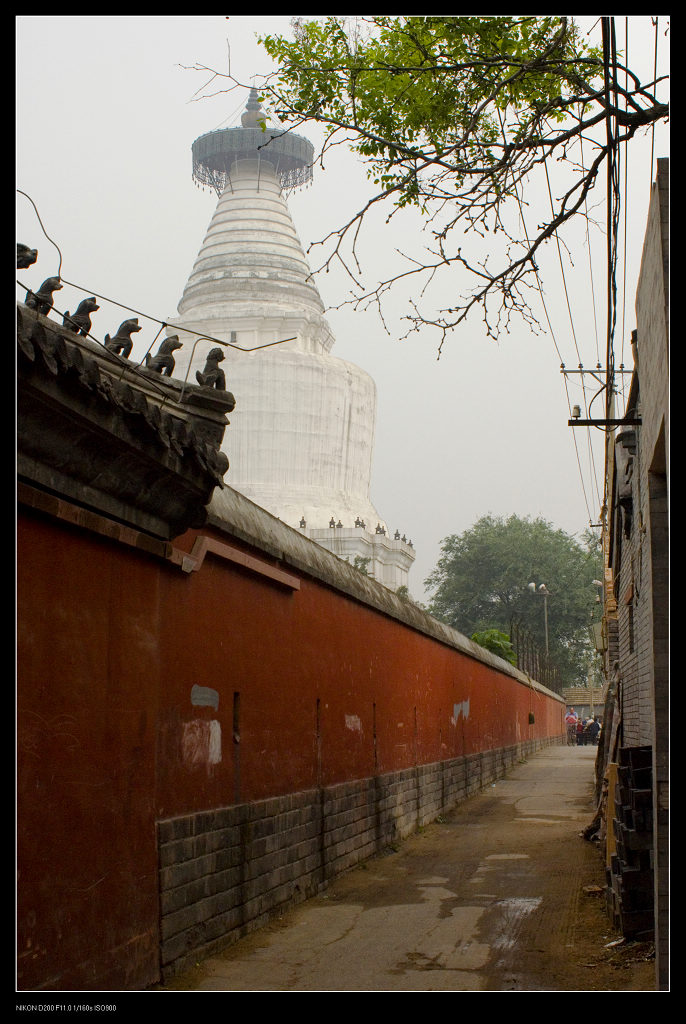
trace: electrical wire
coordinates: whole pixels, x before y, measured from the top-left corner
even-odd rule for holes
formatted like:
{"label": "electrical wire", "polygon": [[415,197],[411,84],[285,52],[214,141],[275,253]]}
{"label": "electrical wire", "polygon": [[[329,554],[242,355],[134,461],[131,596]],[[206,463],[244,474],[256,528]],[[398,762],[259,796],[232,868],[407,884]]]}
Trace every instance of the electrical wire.
{"label": "electrical wire", "polygon": [[[534,264],[534,271],[538,290],[551,338],[563,370],[564,363],[550,318],[543,293],[538,267]],[[590,524],[592,520],[591,512],[586,488],[579,450],[575,434],[572,432],[572,437],[582,490]],[[518,206],[520,219],[527,243],[529,243],[529,236],[526,224],[522,205],[516,185],[514,191]],[[568,414],[571,419],[572,408],[567,385],[567,378],[563,372],[567,400]],[[501,118],[501,130],[503,128]]]}
{"label": "electrical wire", "polygon": [[[556,241],[558,256],[566,302],[570,322],[570,326],[575,348],[580,366],[582,361],[578,345],[567,285],[562,258],[559,238],[557,230],[554,235]],[[545,173],[550,205],[553,218],[555,214],[549,177],[547,163],[545,159],[543,163]]]}
{"label": "electrical wire", "polygon": [[[122,371],[119,378],[120,381],[127,369],[136,374],[142,364],[143,360],[137,364],[133,364],[123,357],[114,352],[109,352],[115,359],[121,363]],[[57,315],[62,317],[63,322],[63,326],[68,326],[68,322],[74,324],[74,330],[77,330],[77,326],[68,314],[53,305],[50,309]],[[146,375],[145,381],[164,398],[163,405],[169,398],[169,394]],[[106,347],[102,341],[88,332],[85,336],[98,345],[104,348]],[[33,294],[31,290],[25,285],[21,281],[17,280],[17,284],[26,290],[28,294]],[[162,328],[160,330],[151,344],[148,350],[148,352],[161,332]],[[86,291],[86,289],[80,289],[79,290]]]}
{"label": "electrical wire", "polygon": [[[654,56],[654,68],[653,81],[656,82],[657,78],[657,66],[658,44],[658,26],[659,18],[655,17],[653,21],[655,31]],[[650,171],[649,189],[652,189],[653,173],[654,150],[655,124],[653,121],[651,133],[651,148]]]}
{"label": "electrical wire", "polygon": [[[160,325],[162,328],[172,326],[167,322],[119,301],[73,282],[69,281],[58,272],[57,276],[61,282],[87,294],[105,301]],[[249,349],[231,342],[216,338],[195,330],[189,327],[182,327],[181,330],[185,333],[191,334],[227,348],[234,348],[244,352],[250,352],[284,343],[295,339],[290,338],[264,344]],[[57,249],[60,256],[59,271],[61,271],[62,261],[62,254],[57,244],[48,236],[41,219],[36,206],[31,197],[21,190],[16,191],[28,198],[34,208],[41,227],[46,237]],[[19,286],[29,292],[32,290],[18,281]]]}
{"label": "electrical wire", "polygon": [[[586,196],[584,200],[586,239],[589,263],[589,274],[591,289],[595,340],[597,367],[600,367],[600,357],[598,331],[598,322],[596,304],[594,279],[591,252],[591,246],[590,235],[588,225],[589,214],[588,209],[588,197]],[[583,136],[579,134],[580,156],[582,171],[586,170],[584,161],[583,148]]]}
{"label": "electrical wire", "polygon": [[[579,450],[574,430],[572,430],[572,436],[582,489],[589,520],[589,524],[592,523],[592,518],[590,506],[586,489]],[[569,413],[571,418],[572,408],[568,390],[567,378],[564,373],[563,376]]]}
{"label": "electrical wire", "polygon": [[[613,17],[602,17],[603,56],[606,114],[607,179],[606,210],[607,244],[607,314],[605,419],[612,419],[615,387],[614,338],[617,311],[616,290],[617,235],[621,197],[618,179],[618,168],[619,158],[616,126],[611,99],[613,93],[614,105],[617,110],[616,51],[615,25]],[[604,482],[603,507],[607,507],[609,499],[608,489],[610,485],[606,471]],[[614,428],[607,426],[606,461],[607,466],[609,443]]]}
{"label": "electrical wire", "polygon": [[[538,267],[534,266],[536,281],[545,317],[556,352],[560,360],[563,369],[564,363],[550,318],[543,293]],[[584,477],[579,450],[575,434],[573,432],[572,436],[583,495],[590,523],[592,522],[592,518]],[[521,201],[516,186],[515,188],[515,196],[517,200],[521,222],[527,242],[530,241],[526,225]],[[572,408],[567,385],[567,377],[563,373],[568,409],[568,414],[571,419]]]}
{"label": "electrical wire", "polygon": [[[558,234],[555,232],[559,263],[572,335],[581,373],[581,384],[584,404],[586,411],[586,418],[590,419],[590,407],[587,403],[587,394],[583,371],[583,365],[575,328]],[[594,483],[600,505],[600,499],[598,483],[598,470],[596,466],[590,429],[587,434],[588,455],[591,479]],[[589,252],[589,266],[593,298],[594,318],[595,320],[595,292],[593,282],[592,263],[590,249],[590,238],[588,234],[588,220],[586,220],[587,241]],[[550,180],[548,172],[547,161],[544,161],[546,180],[551,211],[554,216],[554,208]],[[584,495],[586,496],[580,457],[575,435],[573,435],[575,448],[584,490]],[[566,375],[565,378],[565,387],[571,416],[571,409]],[[599,358],[596,326],[596,351]],[[588,500],[586,499],[587,508],[588,510]]]}
{"label": "electrical wire", "polygon": [[59,255],[59,263],[57,277],[61,279],[62,254],[60,249],[56,242],[49,236],[44,226],[37,208],[31,197],[20,189],[15,190],[26,198],[27,198],[33,207],[42,230],[45,236],[55,247]]}
{"label": "electrical wire", "polygon": [[[558,234],[556,230],[555,235],[557,246],[558,257],[572,335],[577,356],[579,360],[579,368],[582,372],[581,377],[585,407],[586,405],[586,391],[581,354],[579,349],[569,295]],[[590,431],[587,431],[588,452],[592,478],[596,483],[597,489],[597,472]],[[544,165],[551,212],[554,217],[554,209],[549,175],[546,160]],[[586,408],[586,418],[590,418],[589,408]]]}
{"label": "electrical wire", "polygon": [[[110,352],[111,356],[121,363],[121,372],[118,380],[122,379],[128,370],[138,376],[142,376],[139,372],[152,348],[164,328],[170,326],[167,322],[159,319],[126,304],[65,279],[61,274],[63,259],[61,250],[55,241],[48,235],[36,205],[32,198],[22,190],[17,188],[17,192],[30,201],[44,235],[56,248],[59,255],[59,261],[57,277],[59,281],[87,294],[100,299],[159,325],[159,329],[140,361],[136,364],[116,353]],[[197,343],[202,339],[227,348],[235,348],[247,353],[295,340],[294,338],[284,339],[247,349],[234,343],[230,343],[184,327],[183,331],[196,336],[196,342],[192,349],[194,354]],[[180,404],[183,400],[193,355],[187,368],[183,387],[179,396],[174,398],[146,373],[144,377],[146,385],[156,391],[162,397],[161,408],[169,401]],[[55,314],[62,316],[64,326],[72,319],[52,305]],[[88,332],[87,337],[96,344],[106,347],[104,343]],[[33,294],[32,290],[17,279],[17,284],[29,294]]]}
{"label": "electrical wire", "polygon": [[245,106],[245,100],[241,98],[241,100],[237,107],[215,127],[212,131],[216,131],[222,128],[222,126],[226,124],[231,122],[236,116]]}
{"label": "electrical wire", "polygon": [[[620,355],[622,367],[624,362],[624,351],[626,332],[626,291],[627,269],[627,227],[628,205],[628,141],[624,149],[624,191],[623,214],[624,225],[623,242],[623,275],[622,298],[621,344]],[[628,17],[625,17],[625,52],[624,56],[625,72],[625,111],[628,111],[628,93],[629,89],[628,76],[629,59],[628,54]],[[625,398],[624,377],[622,374],[622,402],[625,407]]]}

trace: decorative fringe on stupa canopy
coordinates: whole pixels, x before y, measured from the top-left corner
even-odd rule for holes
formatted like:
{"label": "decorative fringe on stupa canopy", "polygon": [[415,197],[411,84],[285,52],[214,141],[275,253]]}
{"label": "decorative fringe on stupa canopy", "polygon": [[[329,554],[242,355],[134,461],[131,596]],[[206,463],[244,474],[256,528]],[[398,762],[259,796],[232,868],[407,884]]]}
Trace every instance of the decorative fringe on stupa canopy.
{"label": "decorative fringe on stupa canopy", "polygon": [[220,196],[226,186],[229,179],[232,167],[237,160],[250,159],[268,162],[274,169],[285,192],[307,185],[312,179],[312,168],[314,157],[314,149],[311,143],[302,136],[267,125],[266,116],[260,106],[256,90],[252,88],[246,109],[241,118],[242,126],[212,131],[197,138],[192,146],[193,166],[193,178],[199,185],[210,185]]}

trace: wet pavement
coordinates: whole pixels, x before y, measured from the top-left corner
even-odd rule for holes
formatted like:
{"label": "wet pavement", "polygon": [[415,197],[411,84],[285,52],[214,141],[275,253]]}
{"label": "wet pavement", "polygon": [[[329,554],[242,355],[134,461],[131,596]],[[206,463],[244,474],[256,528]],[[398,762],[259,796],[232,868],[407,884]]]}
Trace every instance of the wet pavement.
{"label": "wet pavement", "polygon": [[333,881],[325,893],[287,911],[272,923],[158,988],[164,991],[328,992],[333,991],[538,991],[651,989],[651,964],[621,970],[607,953],[607,943],[617,938],[603,908],[604,863],[597,845],[582,839],[581,832],[592,819],[595,748],[558,746],[546,749],[513,767],[506,777],[391,850]]}

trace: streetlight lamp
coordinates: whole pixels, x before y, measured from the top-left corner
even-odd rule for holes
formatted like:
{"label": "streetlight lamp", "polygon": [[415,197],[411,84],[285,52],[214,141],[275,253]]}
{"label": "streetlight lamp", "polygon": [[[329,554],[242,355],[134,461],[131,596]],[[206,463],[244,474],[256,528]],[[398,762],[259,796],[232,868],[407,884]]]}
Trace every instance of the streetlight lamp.
{"label": "streetlight lamp", "polygon": [[548,622],[547,601],[550,592],[549,592],[545,584],[540,584],[537,589],[535,582],[530,582],[528,585],[528,589],[533,593],[542,596],[544,600],[544,614],[545,636],[545,641],[546,659],[549,655]]}

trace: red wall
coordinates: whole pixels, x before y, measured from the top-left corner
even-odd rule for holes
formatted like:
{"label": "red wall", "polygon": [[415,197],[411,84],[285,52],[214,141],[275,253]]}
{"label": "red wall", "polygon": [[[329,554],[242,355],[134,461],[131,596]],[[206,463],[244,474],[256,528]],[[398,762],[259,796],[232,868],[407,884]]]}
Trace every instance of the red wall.
{"label": "red wall", "polygon": [[[564,705],[322,584],[302,576],[299,590],[291,590],[210,554],[190,575],[152,556],[29,511],[20,517],[18,540],[18,726],[19,988],[140,988],[157,980],[158,915],[155,819],[337,783],[542,737],[562,735]],[[193,685],[217,691],[218,708],[194,706],[191,697]],[[234,694],[239,694],[238,719],[234,723]],[[190,550],[190,534],[177,544]]]}
{"label": "red wall", "polygon": [[[236,763],[240,761],[240,802],[396,770],[562,732],[562,706],[505,675],[315,581],[303,578],[300,591],[292,592],[210,556],[190,578],[167,568],[161,586],[166,643],[160,667],[167,707],[164,731],[168,753],[158,766],[158,814],[168,816],[233,801]],[[172,752],[182,723],[194,719],[219,721],[224,742],[221,765],[185,764]],[[193,683],[219,690],[219,710],[191,708],[190,691]],[[239,742],[233,743],[233,693],[240,693]],[[454,707],[469,702],[468,716],[454,714]],[[535,725],[528,724],[529,710],[534,711]]]}
{"label": "red wall", "polygon": [[149,963],[157,948],[156,864],[154,798],[156,721],[158,700],[157,622],[160,574],[134,552],[48,521],[21,521],[18,536],[18,684],[17,688],[18,760],[18,987],[79,988],[100,977],[106,987],[120,987],[150,973]]}

